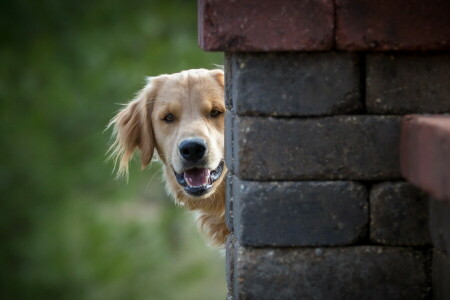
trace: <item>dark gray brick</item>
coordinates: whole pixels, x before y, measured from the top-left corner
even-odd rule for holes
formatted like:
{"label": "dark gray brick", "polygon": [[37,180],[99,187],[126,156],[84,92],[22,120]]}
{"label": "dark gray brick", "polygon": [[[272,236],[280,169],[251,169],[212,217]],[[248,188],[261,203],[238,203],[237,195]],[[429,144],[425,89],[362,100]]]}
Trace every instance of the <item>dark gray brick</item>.
{"label": "dark gray brick", "polygon": [[391,245],[407,245],[414,246],[431,244],[428,223],[428,196],[423,192],[406,182],[387,182],[373,186],[370,192],[370,237],[373,242]]}
{"label": "dark gray brick", "polygon": [[228,294],[227,299],[232,299],[234,282],[233,284],[234,274],[234,248],[235,240],[232,234],[231,234],[227,237],[225,247],[226,254],[225,258],[226,266],[226,278],[228,290]]}
{"label": "dark gray brick", "polygon": [[232,60],[226,64],[231,67],[233,107],[238,115],[304,116],[312,116],[353,113],[361,110],[363,105],[360,93],[360,79],[359,62],[357,54],[351,53],[335,53],[331,52],[317,53],[236,53],[227,56],[227,60]]}
{"label": "dark gray brick", "polygon": [[259,248],[245,248],[235,244],[235,264],[234,283],[235,299],[313,299],[317,300],[327,299],[430,299],[430,288],[429,269],[430,261],[429,252],[425,252],[402,247],[387,247],[367,246],[336,248],[299,248],[281,249]]}
{"label": "dark gray brick", "polygon": [[234,115],[232,111],[227,111],[225,114],[225,162],[227,167],[230,172],[233,172],[234,158],[234,139]]}
{"label": "dark gray brick", "polygon": [[346,245],[354,243],[368,235],[368,196],[365,187],[357,183],[340,181],[318,182],[247,182],[233,178],[234,221],[235,235],[241,244],[251,246],[317,246]]}
{"label": "dark gray brick", "polygon": [[233,181],[232,179],[233,175],[231,172],[228,172],[226,176],[226,196],[225,205],[226,203],[225,218],[226,224],[231,233],[232,232],[234,231],[233,220],[233,195],[232,191]]}
{"label": "dark gray brick", "polygon": [[432,240],[434,247],[444,254],[450,257],[450,204],[447,202],[434,199],[429,199],[430,215],[430,231]]}
{"label": "dark gray brick", "polygon": [[439,300],[446,300],[450,299],[450,257],[446,255],[435,249],[433,252],[433,263],[432,267],[433,273],[432,277],[433,285],[432,283],[433,289],[433,295],[434,299]]}
{"label": "dark gray brick", "polygon": [[230,111],[233,107],[232,100],[232,87],[233,89],[232,82],[232,70],[231,61],[232,53],[226,52],[225,55],[224,73],[225,83],[225,101],[226,109]]}
{"label": "dark gray brick", "polygon": [[441,113],[450,112],[450,54],[446,53],[440,54],[371,54],[367,56],[367,72],[366,105],[368,112],[372,113],[389,114],[424,113]]}
{"label": "dark gray brick", "polygon": [[307,119],[283,119],[252,117],[236,117],[234,124],[234,173],[240,178],[246,180],[319,180],[339,179],[354,180],[371,180],[394,179],[400,178],[398,149],[399,145],[400,117],[388,116],[342,116]]}

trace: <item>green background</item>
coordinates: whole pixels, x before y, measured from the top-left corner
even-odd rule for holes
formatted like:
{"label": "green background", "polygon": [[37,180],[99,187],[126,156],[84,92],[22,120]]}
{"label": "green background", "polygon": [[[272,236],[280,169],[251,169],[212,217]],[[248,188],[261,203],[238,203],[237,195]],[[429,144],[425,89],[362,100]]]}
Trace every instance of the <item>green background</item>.
{"label": "green background", "polygon": [[208,248],[196,229],[191,215],[171,202],[166,195],[161,180],[160,166],[156,163],[141,173],[138,158],[132,163],[129,182],[114,179],[111,162],[105,162],[105,153],[110,142],[110,132],[102,132],[121,104],[129,101],[144,84],[146,76],[177,72],[189,68],[214,68],[213,64],[223,64],[222,53],[205,53],[197,47],[196,1],[105,0],[97,1],[44,0],[40,1],[0,1],[0,142],[0,299],[224,299],[226,293],[223,256],[219,251]]}

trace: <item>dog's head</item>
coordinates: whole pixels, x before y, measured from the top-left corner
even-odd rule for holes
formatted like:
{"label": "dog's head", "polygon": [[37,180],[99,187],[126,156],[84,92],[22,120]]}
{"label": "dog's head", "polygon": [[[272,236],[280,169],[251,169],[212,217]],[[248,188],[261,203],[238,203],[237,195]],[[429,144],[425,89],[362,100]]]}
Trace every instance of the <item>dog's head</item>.
{"label": "dog's head", "polygon": [[111,148],[112,154],[119,162],[119,174],[126,174],[128,170],[128,163],[136,148],[140,148],[142,167],[147,166],[151,160],[155,148],[164,166],[166,179],[173,195],[184,195],[180,198],[196,199],[209,197],[223,180],[225,171],[224,158],[224,79],[222,70],[214,70],[196,69],[169,75],[162,75],[150,78],[147,84],[138,94],[135,99],[125,106],[110,123],[114,126],[115,141]]}

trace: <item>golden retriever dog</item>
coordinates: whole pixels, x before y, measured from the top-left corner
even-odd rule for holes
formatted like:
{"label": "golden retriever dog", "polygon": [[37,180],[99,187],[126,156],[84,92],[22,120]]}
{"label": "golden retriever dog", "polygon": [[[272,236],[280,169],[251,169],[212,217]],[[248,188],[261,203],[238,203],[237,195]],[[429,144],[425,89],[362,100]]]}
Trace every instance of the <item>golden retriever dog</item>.
{"label": "golden retriever dog", "polygon": [[157,156],[162,162],[167,191],[178,204],[196,212],[198,225],[210,239],[212,245],[221,246],[229,232],[225,224],[225,179],[226,167],[224,163],[224,76],[222,70],[193,69],[170,75],[166,74],[149,78],[146,85],[112,120],[110,124],[114,128],[113,133],[115,139],[110,149],[111,155],[119,165],[118,175],[128,175],[128,164],[136,149],[140,149],[142,168],[146,167],[150,162],[156,149]]}

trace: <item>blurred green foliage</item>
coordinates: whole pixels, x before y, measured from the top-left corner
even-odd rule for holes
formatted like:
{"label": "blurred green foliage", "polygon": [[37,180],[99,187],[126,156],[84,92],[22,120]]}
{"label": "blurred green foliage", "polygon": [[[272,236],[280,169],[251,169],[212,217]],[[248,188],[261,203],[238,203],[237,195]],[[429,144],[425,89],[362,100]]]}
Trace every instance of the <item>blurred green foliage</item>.
{"label": "blurred green foliage", "polygon": [[175,72],[185,69],[203,67],[210,68],[223,62],[222,54],[202,52],[197,46],[195,1],[110,0],[92,1],[45,0],[39,1],[0,1],[0,142],[0,299],[225,299],[223,258],[216,250],[208,249],[196,230],[190,215],[170,202],[163,189],[157,163],[141,173],[138,163],[132,163],[129,183],[114,180],[111,163],[105,163],[105,154],[109,141],[109,132],[103,133],[105,126],[119,108],[118,103],[127,102],[144,83],[144,76]]}

